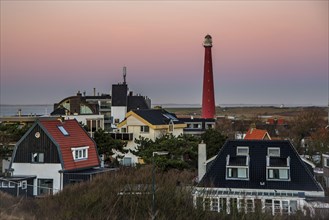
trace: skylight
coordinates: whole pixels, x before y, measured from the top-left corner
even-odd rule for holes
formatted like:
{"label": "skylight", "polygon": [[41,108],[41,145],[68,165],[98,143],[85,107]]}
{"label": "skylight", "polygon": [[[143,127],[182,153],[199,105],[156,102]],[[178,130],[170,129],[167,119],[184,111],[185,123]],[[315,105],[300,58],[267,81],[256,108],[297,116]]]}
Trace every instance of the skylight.
{"label": "skylight", "polygon": [[68,136],[69,134],[65,129],[63,126],[58,126],[59,130],[61,131],[63,135]]}
{"label": "skylight", "polygon": [[169,119],[171,119],[173,121],[178,121],[178,119],[172,115],[168,113],[166,113],[162,115]]}

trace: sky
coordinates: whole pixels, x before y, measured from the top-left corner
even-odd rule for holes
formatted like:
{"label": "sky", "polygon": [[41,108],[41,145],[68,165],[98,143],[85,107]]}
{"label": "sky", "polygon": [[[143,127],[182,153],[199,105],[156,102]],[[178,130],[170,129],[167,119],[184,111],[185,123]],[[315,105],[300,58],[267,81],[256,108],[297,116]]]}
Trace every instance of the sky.
{"label": "sky", "polygon": [[328,104],[328,47],[328,1],[5,1],[1,0],[0,79],[0,104],[53,104],[80,91],[92,96],[94,87],[98,93],[111,93],[111,85],[123,81],[122,72],[123,66],[127,66],[127,81],[129,89],[134,92],[149,97],[154,104],[174,103],[179,104],[201,104],[204,57],[204,48],[202,44],[205,35],[210,34],[213,39],[212,55],[216,105],[231,104],[252,104],[319,105],[324,106]]}

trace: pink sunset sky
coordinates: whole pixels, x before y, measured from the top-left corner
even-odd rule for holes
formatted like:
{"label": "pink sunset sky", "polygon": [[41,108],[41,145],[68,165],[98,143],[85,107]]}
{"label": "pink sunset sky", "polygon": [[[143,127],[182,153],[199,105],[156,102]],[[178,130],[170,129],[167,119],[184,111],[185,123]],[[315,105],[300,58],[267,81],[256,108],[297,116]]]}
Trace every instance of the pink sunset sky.
{"label": "pink sunset sky", "polygon": [[213,38],[213,61],[216,105],[227,104],[279,104],[326,105],[328,101],[328,1],[148,1],[1,1],[1,95],[0,104],[52,104],[76,93],[79,90],[91,95],[94,87],[101,93],[110,93],[111,85],[122,81],[122,67],[127,65],[127,80],[129,89],[151,98],[153,103],[201,104],[204,50],[202,43],[205,35],[210,34]]}

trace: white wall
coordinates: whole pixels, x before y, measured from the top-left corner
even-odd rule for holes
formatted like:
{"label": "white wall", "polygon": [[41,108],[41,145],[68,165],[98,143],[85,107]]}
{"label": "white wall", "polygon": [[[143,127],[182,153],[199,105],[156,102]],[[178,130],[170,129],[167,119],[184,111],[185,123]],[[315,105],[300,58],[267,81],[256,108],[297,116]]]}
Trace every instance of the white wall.
{"label": "white wall", "polygon": [[59,172],[62,168],[61,164],[57,164],[37,163],[39,164],[33,163],[14,163],[13,162],[12,167],[14,170],[13,175],[34,175],[38,177],[34,181],[34,186],[33,195],[37,195],[37,179],[53,179],[53,192],[54,194],[58,192],[62,189],[62,185]]}

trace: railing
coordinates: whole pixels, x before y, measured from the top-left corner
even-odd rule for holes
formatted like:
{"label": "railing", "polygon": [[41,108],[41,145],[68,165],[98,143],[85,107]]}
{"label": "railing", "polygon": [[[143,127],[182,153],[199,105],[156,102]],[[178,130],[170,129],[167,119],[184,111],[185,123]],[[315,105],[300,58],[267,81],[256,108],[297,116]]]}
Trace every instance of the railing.
{"label": "railing", "polygon": [[110,133],[110,134],[113,139],[126,140],[130,141],[133,140],[133,133]]}

